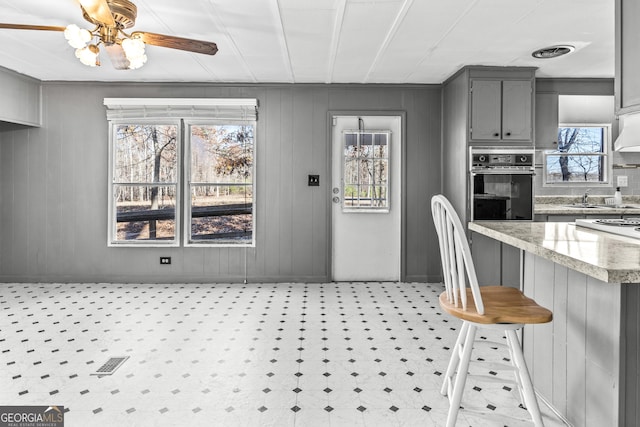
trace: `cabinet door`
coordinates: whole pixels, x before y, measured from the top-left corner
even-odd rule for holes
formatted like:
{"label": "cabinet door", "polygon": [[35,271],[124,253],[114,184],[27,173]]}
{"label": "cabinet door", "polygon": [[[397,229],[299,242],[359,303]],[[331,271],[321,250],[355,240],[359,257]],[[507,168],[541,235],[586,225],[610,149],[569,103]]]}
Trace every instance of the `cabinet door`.
{"label": "cabinet door", "polygon": [[640,44],[640,33],[637,29],[637,18],[640,13],[640,2],[633,0],[616,0],[616,71],[616,103],[617,113],[627,112],[631,112],[640,110],[640,79],[638,76],[638,70],[640,66],[640,54],[637,49]]}
{"label": "cabinet door", "polygon": [[530,80],[506,80],[502,82],[502,139],[506,141],[532,141],[532,85]]}
{"label": "cabinet door", "polygon": [[558,137],[558,93],[536,93],[535,117],[536,119],[535,130],[535,149],[557,149]]}
{"label": "cabinet door", "polygon": [[501,80],[479,80],[473,79],[471,86],[471,117],[470,140],[475,141],[497,141],[501,140]]}

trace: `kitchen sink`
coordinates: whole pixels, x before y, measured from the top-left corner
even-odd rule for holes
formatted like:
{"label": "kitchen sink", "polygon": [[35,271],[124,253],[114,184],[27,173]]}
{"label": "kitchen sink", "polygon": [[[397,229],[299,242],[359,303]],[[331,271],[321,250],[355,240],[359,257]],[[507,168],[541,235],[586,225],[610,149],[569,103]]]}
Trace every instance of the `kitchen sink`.
{"label": "kitchen sink", "polygon": [[577,204],[566,205],[564,206],[571,208],[581,208],[579,209],[588,208],[597,208],[612,207],[614,206],[600,205],[593,204],[589,204],[575,203]]}
{"label": "kitchen sink", "polygon": [[565,207],[579,209],[583,209],[585,208],[590,209],[609,208],[624,209],[637,208],[637,206],[623,205],[618,206],[612,205],[608,205],[590,204],[574,203],[576,204],[565,205]]}

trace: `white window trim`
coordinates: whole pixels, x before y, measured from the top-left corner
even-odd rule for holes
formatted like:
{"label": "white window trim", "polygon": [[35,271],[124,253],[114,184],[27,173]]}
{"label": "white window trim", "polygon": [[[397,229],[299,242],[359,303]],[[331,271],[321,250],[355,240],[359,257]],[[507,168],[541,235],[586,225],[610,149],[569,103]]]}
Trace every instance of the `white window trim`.
{"label": "white window trim", "polygon": [[606,181],[602,182],[588,181],[559,182],[551,183],[547,182],[547,154],[553,155],[552,151],[558,151],[554,149],[543,150],[542,157],[543,174],[542,179],[542,186],[551,188],[566,187],[576,187],[580,188],[587,187],[596,187],[605,188],[614,186],[612,178],[613,173],[612,169],[613,163],[612,157],[611,123],[560,123],[557,128],[572,127],[576,128],[583,127],[601,127],[605,129],[605,139],[604,144],[605,150],[602,155],[604,156],[606,171]]}

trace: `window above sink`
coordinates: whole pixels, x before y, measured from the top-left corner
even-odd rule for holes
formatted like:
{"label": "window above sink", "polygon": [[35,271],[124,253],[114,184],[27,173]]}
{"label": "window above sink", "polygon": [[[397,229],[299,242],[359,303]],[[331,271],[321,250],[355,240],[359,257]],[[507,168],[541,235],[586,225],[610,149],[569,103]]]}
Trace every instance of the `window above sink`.
{"label": "window above sink", "polygon": [[611,130],[611,124],[561,124],[558,129],[558,142],[557,149],[543,150],[543,186],[581,186],[606,185],[610,184],[611,168],[610,148]]}

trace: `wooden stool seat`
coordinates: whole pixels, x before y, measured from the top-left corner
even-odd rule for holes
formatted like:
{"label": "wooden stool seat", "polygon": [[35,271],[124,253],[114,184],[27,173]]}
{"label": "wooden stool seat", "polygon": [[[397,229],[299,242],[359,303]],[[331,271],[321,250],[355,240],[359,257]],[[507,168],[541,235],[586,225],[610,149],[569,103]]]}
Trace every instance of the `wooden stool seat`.
{"label": "wooden stool seat", "polygon": [[518,324],[537,324],[550,322],[553,316],[551,311],[539,305],[532,299],[527,297],[518,289],[500,286],[480,286],[479,288],[484,305],[484,314],[479,314],[476,309],[473,298],[471,289],[466,289],[468,303],[466,309],[458,306],[448,300],[446,291],[439,296],[440,307],[448,313],[460,319],[476,323],[485,324],[511,323]]}

